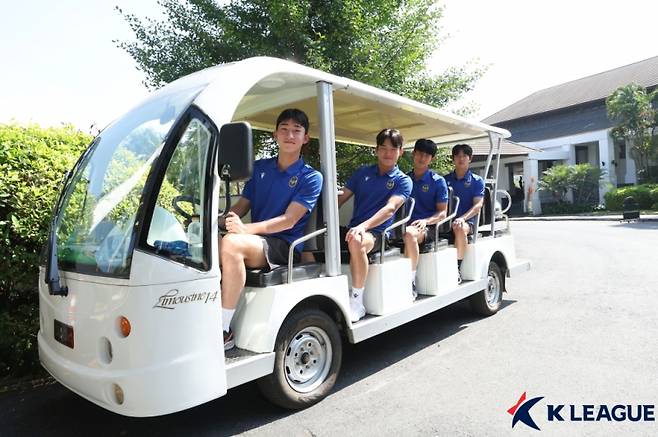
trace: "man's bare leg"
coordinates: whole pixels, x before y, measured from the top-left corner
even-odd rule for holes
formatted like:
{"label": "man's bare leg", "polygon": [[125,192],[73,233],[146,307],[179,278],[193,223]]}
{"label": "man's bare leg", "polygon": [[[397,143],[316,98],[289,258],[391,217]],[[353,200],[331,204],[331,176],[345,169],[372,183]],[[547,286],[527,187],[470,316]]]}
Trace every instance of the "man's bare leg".
{"label": "man's bare leg", "polygon": [[248,234],[227,234],[220,240],[220,255],[222,267],[221,295],[222,309],[222,322],[224,334],[224,349],[228,350],[234,346],[233,335],[230,329],[230,325],[241,293],[246,281],[246,267],[257,268],[265,266],[267,262],[263,250],[263,241],[260,236]]}
{"label": "man's bare leg", "polygon": [[415,289],[417,267],[419,256],[419,246],[425,239],[425,232],[421,232],[416,226],[407,226],[403,239],[405,244],[404,255],[410,259],[411,263],[412,277],[411,276],[412,284],[413,297],[415,300],[417,296],[416,287]]}
{"label": "man's bare leg", "polygon": [[455,239],[455,244],[457,251],[458,275],[458,283],[462,282],[460,268],[464,257],[467,244],[467,236],[470,231],[470,226],[468,222],[463,222],[460,224],[453,224],[452,228],[454,233]]}
{"label": "man's bare leg", "polygon": [[352,278],[352,283],[353,287],[361,289],[365,286],[368,270],[368,259],[367,254],[374,248],[375,238],[371,233],[367,232],[363,236],[362,240],[355,238],[348,243],[348,249],[350,253],[350,266]]}
{"label": "man's bare leg", "polygon": [[418,228],[414,226],[408,226],[404,235],[404,244],[405,242],[404,255],[411,260],[412,271],[416,271],[418,262],[419,254],[419,245],[424,241],[425,237],[424,233],[420,232]]}
{"label": "man's bare leg", "polygon": [[467,235],[470,230],[470,225],[466,222],[464,222],[460,225],[453,225],[453,230],[455,237],[455,244],[457,251],[457,260],[463,260],[465,254],[465,250],[467,245]]}
{"label": "man's bare leg", "polygon": [[352,277],[352,290],[350,296],[350,308],[352,321],[355,322],[365,315],[365,308],[363,305],[363,293],[368,271],[368,259],[367,254],[374,248],[375,240],[374,235],[366,231],[361,238],[353,238],[348,243],[348,249],[350,253],[350,269]]}
{"label": "man's bare leg", "polygon": [[263,250],[263,245],[262,238],[256,235],[246,234],[226,234],[221,241],[222,283],[221,282],[222,298],[222,307],[226,309],[235,309],[246,280],[246,267],[255,268],[264,267],[267,263]]}

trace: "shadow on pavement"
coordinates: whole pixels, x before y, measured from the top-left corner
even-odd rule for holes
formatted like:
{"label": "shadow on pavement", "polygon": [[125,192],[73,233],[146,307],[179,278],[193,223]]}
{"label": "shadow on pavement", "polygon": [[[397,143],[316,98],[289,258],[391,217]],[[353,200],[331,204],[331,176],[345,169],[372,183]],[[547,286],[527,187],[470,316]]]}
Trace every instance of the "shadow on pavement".
{"label": "shadow on pavement", "polygon": [[658,221],[639,221],[623,222],[619,221],[621,222],[617,222],[612,226],[620,228],[641,229],[650,229],[654,230],[658,229]]}
{"label": "shadow on pavement", "polygon": [[[78,396],[58,384],[37,390],[20,393],[15,393],[0,397],[0,427],[3,436],[47,435],[52,436],[86,435],[107,436],[191,435],[202,436],[232,435],[250,430],[296,413],[274,406],[261,396],[256,384],[252,382],[230,390],[226,396],[191,409],[170,415],[150,418],[133,418],[121,416],[105,410]],[[467,328],[470,323],[476,322],[481,318],[473,314],[467,302],[462,301],[412,322],[355,345],[344,343],[343,364],[334,393],[376,373],[385,368],[430,346],[440,347],[441,341]],[[501,310],[514,303],[514,300],[504,300]]]}

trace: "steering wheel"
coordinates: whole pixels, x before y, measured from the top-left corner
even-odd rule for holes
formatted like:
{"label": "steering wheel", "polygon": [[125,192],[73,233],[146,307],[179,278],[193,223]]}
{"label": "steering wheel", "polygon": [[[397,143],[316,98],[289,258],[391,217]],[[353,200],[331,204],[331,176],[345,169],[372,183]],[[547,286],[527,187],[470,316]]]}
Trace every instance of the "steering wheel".
{"label": "steering wheel", "polygon": [[192,221],[192,216],[178,205],[181,202],[187,202],[192,204],[194,210],[196,206],[200,206],[201,202],[198,198],[192,196],[186,195],[180,195],[173,198],[172,202],[172,206],[176,212],[185,218],[187,225]]}

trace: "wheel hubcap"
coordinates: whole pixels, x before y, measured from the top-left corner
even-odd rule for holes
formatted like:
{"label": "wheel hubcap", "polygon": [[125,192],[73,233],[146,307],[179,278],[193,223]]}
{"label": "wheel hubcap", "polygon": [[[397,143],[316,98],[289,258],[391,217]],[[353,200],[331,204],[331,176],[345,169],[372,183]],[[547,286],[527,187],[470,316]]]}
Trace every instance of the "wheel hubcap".
{"label": "wheel hubcap", "polygon": [[486,292],[486,298],[487,304],[491,307],[495,306],[499,302],[500,298],[500,278],[493,272],[489,272],[488,276],[488,280]]}
{"label": "wheel hubcap", "polygon": [[290,342],[286,351],[284,362],[286,374],[286,379],[291,388],[299,392],[305,393],[314,390],[323,383],[330,370],[332,359],[332,348],[330,339],[326,332],[320,328],[316,327],[306,327],[295,335]]}

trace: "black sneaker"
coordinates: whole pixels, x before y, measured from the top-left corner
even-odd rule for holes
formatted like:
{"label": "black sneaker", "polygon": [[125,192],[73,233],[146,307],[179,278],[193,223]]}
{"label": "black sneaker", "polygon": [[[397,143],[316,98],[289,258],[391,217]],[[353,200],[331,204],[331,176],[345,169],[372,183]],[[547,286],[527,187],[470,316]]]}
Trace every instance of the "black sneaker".
{"label": "black sneaker", "polygon": [[415,282],[412,282],[412,293],[413,301],[415,301],[416,300],[418,296],[418,292],[417,291]]}
{"label": "black sneaker", "polygon": [[462,282],[462,276],[460,271],[458,268],[458,276],[457,280],[458,284],[461,284]]}
{"label": "black sneaker", "polygon": [[224,346],[224,350],[227,351],[231,349],[235,346],[234,336],[232,330],[227,331],[229,332],[223,331]]}

